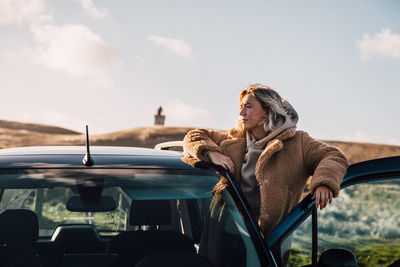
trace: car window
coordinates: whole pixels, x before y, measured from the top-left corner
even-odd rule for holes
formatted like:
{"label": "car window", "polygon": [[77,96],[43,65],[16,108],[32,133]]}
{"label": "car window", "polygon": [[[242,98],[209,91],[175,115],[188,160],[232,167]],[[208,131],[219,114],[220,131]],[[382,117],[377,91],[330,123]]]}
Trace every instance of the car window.
{"label": "car window", "polygon": [[[160,229],[165,230],[178,230],[189,237],[194,241],[198,253],[217,266],[248,267],[254,267],[261,266],[256,249],[241,215],[228,191],[226,190],[213,197],[211,196],[207,198],[201,197],[197,198],[169,199],[177,209],[177,222],[179,226],[175,225],[161,226]],[[143,199],[143,193],[138,194],[138,189],[133,190],[125,190],[133,197],[138,196]],[[161,192],[160,197],[164,200],[165,194]],[[182,192],[177,191],[180,197]],[[174,191],[169,191],[170,196]],[[150,199],[145,198],[145,201]]]}
{"label": "car window", "polygon": [[380,181],[358,184],[348,187],[342,190],[339,197],[334,200],[333,204],[318,214],[318,254],[329,248],[343,248],[351,250],[356,256],[359,266],[385,266],[389,265],[400,258],[400,179],[394,179],[392,180]]}
{"label": "car window", "polygon": [[310,215],[306,220],[301,223],[293,232],[284,239],[280,246],[281,252],[280,254],[282,258],[281,260],[284,266],[292,266],[302,266],[312,264],[312,218]]}
{"label": "car window", "polygon": [[39,236],[51,236],[58,225],[67,224],[91,224],[95,225],[100,234],[104,235],[109,234],[115,234],[121,231],[127,230],[128,215],[131,199],[119,188],[108,188],[103,191],[102,196],[111,196],[118,205],[116,210],[108,212],[72,212],[67,210],[66,205],[67,201],[73,196],[78,196],[69,188],[56,187],[54,188],[26,189],[4,189],[0,203],[0,213],[8,209],[28,209],[34,211],[38,217],[39,227]]}
{"label": "car window", "polygon": [[[162,172],[152,173],[148,171],[141,173],[127,169],[113,170],[64,170],[57,170],[41,170],[19,171],[12,174],[6,173],[0,177],[1,185],[0,213],[6,210],[15,209],[26,209],[34,211],[38,218],[39,224],[39,238],[41,243],[50,246],[53,241],[64,242],[61,237],[68,236],[68,242],[78,244],[82,243],[79,234],[70,234],[76,229],[89,229],[86,225],[100,234],[99,240],[95,240],[95,244],[99,245],[104,249],[97,252],[104,252],[105,242],[115,240],[114,244],[119,242],[118,237],[120,233],[160,230],[182,234],[192,240],[196,253],[207,259],[216,266],[252,267],[261,266],[257,252],[244,220],[227,188],[214,197],[213,188],[220,178],[214,173],[197,173],[193,175],[187,174]],[[78,184],[86,184],[90,186],[94,178],[99,179],[103,185],[102,196],[111,196],[118,207],[114,210],[109,212],[71,212],[66,209],[66,204],[70,198],[79,196]],[[148,207],[155,207],[144,203],[153,202],[167,204],[167,221],[164,216],[165,212],[156,207],[152,210],[140,210],[139,206]],[[147,214],[156,214],[149,223],[145,223]],[[98,237],[90,235],[91,238],[97,239]]]}
{"label": "car window", "polygon": [[[387,266],[400,259],[400,179],[368,182],[353,185],[341,190],[340,195],[326,208],[322,211],[318,210],[318,257],[325,251],[329,249],[348,249],[354,253],[360,266]],[[311,264],[312,260],[312,217],[310,216],[299,225],[292,233],[284,239],[280,246],[282,262],[290,266],[300,266]]]}
{"label": "car window", "polygon": [[220,195],[213,198],[210,205],[207,218],[206,219],[202,239],[200,243],[200,253],[204,255],[212,261],[217,266],[255,266],[261,266],[253,243],[248,230],[232,198],[226,189]]}

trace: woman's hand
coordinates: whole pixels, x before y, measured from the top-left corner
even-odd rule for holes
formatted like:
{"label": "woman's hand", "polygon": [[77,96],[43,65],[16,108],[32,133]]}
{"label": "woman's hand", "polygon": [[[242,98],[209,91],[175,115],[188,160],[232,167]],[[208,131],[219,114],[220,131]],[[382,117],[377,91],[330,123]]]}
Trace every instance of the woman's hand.
{"label": "woman's hand", "polygon": [[331,189],[328,187],[324,185],[321,185],[317,187],[312,197],[312,199],[316,198],[316,206],[317,210],[319,205],[321,211],[323,209],[327,206],[328,202],[329,202],[330,205],[332,202],[332,198],[333,194]]}
{"label": "woman's hand", "polygon": [[208,159],[209,157],[210,161],[216,165],[222,166],[224,169],[229,170],[233,175],[234,171],[234,165],[231,159],[227,156],[215,151],[210,151],[208,154]]}

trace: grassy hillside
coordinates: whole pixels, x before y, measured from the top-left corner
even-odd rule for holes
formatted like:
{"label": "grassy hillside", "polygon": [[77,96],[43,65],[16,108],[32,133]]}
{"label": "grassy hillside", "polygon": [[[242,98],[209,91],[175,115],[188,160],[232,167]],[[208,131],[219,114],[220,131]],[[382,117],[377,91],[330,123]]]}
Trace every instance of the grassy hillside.
{"label": "grassy hillside", "polygon": [[67,140],[72,139],[80,138],[81,133],[64,128],[41,124],[26,123],[3,120],[0,120],[0,148],[19,147],[27,146],[46,145],[54,145],[60,143],[59,139]]}
{"label": "grassy hillside", "polygon": [[[0,148],[45,145],[85,145],[84,134],[63,128],[40,124],[24,123],[0,120]],[[177,140],[182,140],[186,133],[193,128],[177,127],[151,126],[153,127],[143,127],[135,128],[104,134],[96,135],[92,135],[90,139],[92,145],[117,146],[135,146],[152,148],[157,144],[163,142]],[[400,155],[400,146],[335,141],[323,140],[325,142],[335,146],[342,150],[351,163],[377,158],[391,156]]]}
{"label": "grassy hillside", "polygon": [[41,124],[27,123],[11,121],[4,120],[0,120],[0,128],[3,129],[7,129],[13,131],[13,130],[17,131],[19,130],[32,132],[46,134],[60,134],[73,135],[77,135],[81,133],[64,128],[47,125]]}
{"label": "grassy hillside", "polygon": [[98,145],[115,146],[132,146],[147,147],[152,148],[157,144],[163,142],[179,140],[182,140],[187,132],[194,128],[172,127],[155,126],[151,127],[147,127],[135,128],[131,129],[112,133],[93,136],[93,140],[94,144]]}
{"label": "grassy hillside", "polygon": [[328,141],[324,140],[323,141],[329,144],[339,148],[347,157],[350,163],[354,163],[367,160],[372,159],[391,156],[400,156],[400,146],[377,144],[364,143],[352,142],[332,141]]}

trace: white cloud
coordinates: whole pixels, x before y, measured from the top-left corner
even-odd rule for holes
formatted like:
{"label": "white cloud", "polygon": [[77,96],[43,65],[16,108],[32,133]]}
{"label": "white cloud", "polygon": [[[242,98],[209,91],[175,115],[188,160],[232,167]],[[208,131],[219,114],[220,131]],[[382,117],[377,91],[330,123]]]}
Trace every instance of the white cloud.
{"label": "white cloud", "polygon": [[216,121],[213,113],[205,109],[197,107],[190,106],[186,104],[179,100],[169,100],[166,105],[163,112],[166,116],[166,120],[165,122],[166,126],[174,126],[197,127],[204,127],[211,128],[216,127]]}
{"label": "white cloud", "polygon": [[344,141],[354,142],[369,143],[381,143],[383,142],[379,142],[379,138],[376,136],[371,135],[366,133],[362,130],[356,130],[349,134],[345,134],[343,138]]}
{"label": "white cloud", "polygon": [[105,18],[108,16],[108,12],[106,9],[102,8],[97,8],[94,4],[92,0],[76,0],[74,1],[79,2],[82,7],[87,15],[94,18]]}
{"label": "white cloud", "polygon": [[192,51],[191,46],[184,41],[185,40],[168,38],[152,35],[146,39],[150,42],[159,47],[163,48],[172,52],[179,56],[189,58],[192,56]]}
{"label": "white cloud", "polygon": [[392,138],[388,140],[388,144],[397,145],[399,145],[400,147],[400,139],[396,138]]}
{"label": "white cloud", "polygon": [[365,131],[360,130],[356,130],[350,135],[346,135],[345,138],[346,140],[351,141],[368,143],[372,143],[376,142],[377,137],[369,135],[364,132]]}
{"label": "white cloud", "polygon": [[[89,117],[85,118],[85,116],[75,117],[75,116],[60,112],[53,109],[45,108],[43,109],[21,114],[21,116],[16,117],[15,120],[20,121],[24,121],[34,123],[44,124],[54,126],[61,127],[83,133],[85,130],[85,126],[88,125],[89,127],[89,131],[91,135],[95,134],[104,133],[110,132],[110,121],[105,120],[104,116],[92,115]],[[119,128],[114,130],[120,130]]]}
{"label": "white cloud", "polygon": [[9,25],[16,24],[18,25],[24,22],[42,19],[44,14],[43,13],[45,9],[45,4],[43,0],[0,0],[0,27],[4,25]]}
{"label": "white cloud", "polygon": [[355,130],[353,133],[344,135],[343,140],[346,141],[354,142],[369,143],[383,144],[396,145],[400,145],[400,140],[396,138],[387,139],[383,139],[376,136],[365,133],[363,130]]}
{"label": "white cloud", "polygon": [[105,86],[109,83],[111,74],[118,63],[118,57],[113,48],[106,44],[100,36],[93,32],[84,25],[74,24],[55,25],[49,24],[34,24],[31,28],[34,38],[37,43],[37,47],[34,53],[35,60],[40,63],[48,67],[64,71],[74,76],[89,77],[93,78],[97,83]]}
{"label": "white cloud", "polygon": [[[30,28],[33,38],[34,44],[34,48],[23,49],[19,48],[19,51],[5,51],[6,58],[14,57],[29,58],[36,63],[46,66],[46,67],[66,72],[73,76],[86,78],[90,86],[97,87],[110,87],[112,80],[112,75],[116,67],[120,62],[119,58],[115,50],[110,46],[98,35],[85,26],[78,24],[71,24],[57,25],[53,23],[53,18],[51,14],[46,8],[45,0],[0,0],[0,26],[26,23]],[[74,0],[79,2],[89,15],[96,17],[103,17],[107,15],[106,11],[102,9],[97,9],[91,0]]]}
{"label": "white cloud", "polygon": [[137,61],[141,63],[145,62],[145,60],[142,56],[138,55],[136,57]]}
{"label": "white cloud", "polygon": [[356,43],[357,48],[361,51],[361,57],[363,60],[367,60],[375,56],[376,57],[389,58],[396,59],[400,59],[400,35],[391,32],[391,29],[386,28],[370,37],[370,34],[364,34],[362,40],[358,40]]}
{"label": "white cloud", "polygon": [[35,123],[45,124],[48,125],[61,127],[80,132],[85,132],[85,127],[88,123],[87,121],[76,118],[59,112],[51,109],[45,109],[41,110],[22,114],[22,118],[21,121],[27,121]]}

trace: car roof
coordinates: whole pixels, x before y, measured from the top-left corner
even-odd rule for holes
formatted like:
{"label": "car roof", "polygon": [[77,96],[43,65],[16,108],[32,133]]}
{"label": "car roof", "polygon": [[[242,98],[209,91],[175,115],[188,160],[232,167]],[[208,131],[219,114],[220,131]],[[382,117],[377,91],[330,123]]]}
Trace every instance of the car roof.
{"label": "car roof", "polygon": [[0,149],[0,169],[21,168],[27,169],[44,168],[139,168],[193,170],[193,168],[182,161],[182,153],[174,151],[158,150],[145,148],[123,147],[90,146],[90,152],[94,162],[93,166],[87,167],[83,164],[82,160],[85,156],[86,150],[86,146],[41,146],[37,147],[28,147]]}
{"label": "car roof", "polygon": [[196,196],[207,197],[211,195],[212,188],[218,180],[215,171],[195,168],[181,161],[183,154],[179,152],[141,148],[121,147],[98,147],[94,146],[90,148],[92,158],[95,163],[91,166],[85,166],[83,162],[87,147],[76,147],[66,146],[62,147],[48,146],[42,147],[30,147],[6,149],[0,149],[0,187],[9,188],[74,187],[87,184],[92,187],[91,181],[102,181],[101,185],[105,187],[121,186],[125,188],[127,193],[134,198],[143,199],[153,196],[164,198],[170,198],[178,195],[181,199]]}
{"label": "car roof", "polygon": [[[74,155],[78,154],[81,155],[85,155],[86,150],[86,146],[32,146],[30,147],[24,147],[12,148],[0,149],[0,156],[8,156],[12,155],[16,156],[27,155],[54,155],[61,154]],[[158,150],[146,148],[130,147],[103,146],[91,146],[90,151],[92,155],[96,154],[113,155],[128,155],[155,156],[159,155],[166,156],[176,156],[180,154],[174,151]]]}

